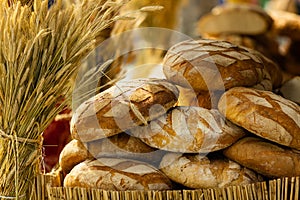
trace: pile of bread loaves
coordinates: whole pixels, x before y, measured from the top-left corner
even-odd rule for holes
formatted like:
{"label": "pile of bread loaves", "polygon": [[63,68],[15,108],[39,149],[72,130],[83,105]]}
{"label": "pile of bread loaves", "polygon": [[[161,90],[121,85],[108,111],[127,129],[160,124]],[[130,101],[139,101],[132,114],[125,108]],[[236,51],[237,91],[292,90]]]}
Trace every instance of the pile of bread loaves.
{"label": "pile of bread loaves", "polygon": [[59,165],[64,174],[63,187],[77,187],[96,188],[108,190],[161,190],[191,188],[210,188],[253,183],[273,178],[300,176],[300,105],[283,97],[277,92],[284,82],[282,68],[258,51],[229,42],[212,39],[185,40],[169,49],[164,58],[163,69],[166,79],[145,78],[130,80],[124,80],[84,102],[74,111],[71,122],[72,141],[67,144],[60,155]]}

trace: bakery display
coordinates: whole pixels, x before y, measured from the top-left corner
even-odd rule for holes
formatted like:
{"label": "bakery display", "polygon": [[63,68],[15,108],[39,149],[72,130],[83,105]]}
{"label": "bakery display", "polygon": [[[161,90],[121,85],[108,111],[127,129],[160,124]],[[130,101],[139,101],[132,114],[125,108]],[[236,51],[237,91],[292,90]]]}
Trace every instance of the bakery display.
{"label": "bakery display", "polygon": [[300,152],[292,149],[280,146],[263,139],[252,137],[247,137],[240,140],[225,150],[224,151],[224,155],[233,160],[248,168],[256,171],[259,173],[271,178],[300,176]]}
{"label": "bakery display", "polygon": [[220,112],[229,120],[238,125],[259,136],[280,144],[297,149],[300,149],[300,106],[295,103],[269,91],[264,91],[248,88],[236,87],[225,92],[220,99],[218,106]]}
{"label": "bakery display", "polygon": [[221,156],[211,155],[192,154],[188,154],[168,153],[163,158],[160,165],[162,171],[172,180],[190,188],[220,188],[228,186],[248,184],[264,180],[261,176],[254,172],[242,166],[235,162]]}
{"label": "bakery display", "polygon": [[100,93],[80,105],[74,112],[71,122],[71,133],[75,139],[79,139],[84,142],[91,141],[115,135],[129,129],[139,125],[144,124],[148,121],[156,118],[163,114],[177,102],[178,94],[178,90],[174,85],[163,79],[136,79],[134,80],[126,81],[121,81],[116,85]]}
{"label": "bakery display", "polygon": [[146,126],[141,126],[130,130],[131,134],[137,137],[150,146],[167,151],[186,153],[206,153],[215,151],[226,148],[245,135],[244,130],[227,120],[220,114],[218,110],[210,110],[199,107],[175,107],[166,114],[152,121]]}
{"label": "bakery display", "polygon": [[[299,166],[300,156],[300,110],[297,92],[297,75],[286,69],[287,58],[283,53],[283,48],[277,36],[290,37],[285,32],[280,30],[277,19],[267,12],[257,7],[225,5],[216,7],[199,21],[198,27],[202,37],[179,42],[167,49],[162,64],[155,66],[163,71],[164,79],[149,78],[122,80],[81,104],[74,112],[71,123],[72,141],[66,146],[61,155],[60,169],[64,172],[64,187],[68,189],[72,188],[99,189],[103,191],[166,191],[168,195],[176,190],[201,191],[207,189],[213,193],[206,194],[205,198],[210,195],[226,195],[230,187],[236,192],[225,197],[231,199],[239,195],[242,199],[252,192],[247,190],[246,194],[234,188],[251,188],[255,191],[257,183],[262,183],[261,191],[268,189],[278,195],[270,185],[265,186],[266,181],[270,181],[274,178],[292,178],[300,176]],[[127,199],[131,193],[118,193]],[[293,57],[297,54],[294,42]],[[296,41],[298,37],[291,37],[292,41]],[[287,47],[286,52],[291,51]]]}

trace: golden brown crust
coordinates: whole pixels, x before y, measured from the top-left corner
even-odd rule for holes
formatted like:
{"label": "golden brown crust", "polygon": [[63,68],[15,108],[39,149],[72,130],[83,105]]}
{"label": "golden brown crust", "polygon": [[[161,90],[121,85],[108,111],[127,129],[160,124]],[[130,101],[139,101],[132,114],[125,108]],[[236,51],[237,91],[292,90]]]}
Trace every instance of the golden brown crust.
{"label": "golden brown crust", "polygon": [[287,36],[294,40],[300,40],[300,16],[294,13],[284,11],[274,10],[273,10],[268,12],[273,19],[274,20],[273,29],[278,33],[276,34]]}
{"label": "golden brown crust", "polygon": [[273,23],[273,20],[261,7],[249,4],[223,4],[219,5],[212,9],[211,13],[209,13],[201,17],[197,25],[197,32],[201,34],[206,33],[213,34],[228,33],[232,33],[248,35],[257,35],[262,34],[268,31],[271,27]]}
{"label": "golden brown crust", "polygon": [[218,109],[228,119],[234,123],[263,138],[273,141],[282,145],[288,146],[293,148],[300,149],[300,108],[297,104],[271,92],[252,89],[250,88],[236,87],[238,88],[233,88],[225,92],[219,100]]}
{"label": "golden brown crust", "polygon": [[71,172],[65,177],[64,182],[64,187],[72,187],[95,188],[107,190],[116,190],[120,191],[131,190],[164,190],[173,188],[171,182],[164,174],[154,167],[148,164],[142,162],[131,160],[120,159],[112,158],[100,158],[96,160],[88,160],[79,164],[73,168]]}
{"label": "golden brown crust", "polygon": [[201,91],[216,90],[225,90],[233,87],[240,86],[252,87],[259,84],[264,81],[269,82],[269,88],[265,89],[272,90],[270,76],[264,65],[262,58],[258,57],[248,50],[224,41],[209,40],[205,39],[201,39],[199,40],[188,40],[177,44],[170,48],[164,59],[163,67],[164,73],[168,80],[184,87],[192,88],[197,92]]}
{"label": "golden brown crust", "polygon": [[125,158],[143,161],[149,163],[153,164],[157,164],[161,159],[163,153],[160,151],[147,145],[138,138],[129,135],[125,133],[121,133],[107,138],[105,138],[86,143],[87,148],[89,152],[92,156],[96,158],[103,157],[108,157]]}
{"label": "golden brown crust", "polygon": [[216,151],[225,148],[235,142],[245,134],[243,130],[223,118],[217,110],[210,110],[199,107],[176,107],[168,112],[166,115],[162,116],[157,119],[150,122],[148,126],[141,126],[130,130],[133,135],[140,138],[144,142],[150,146],[160,149],[168,151],[187,153],[198,153]]}
{"label": "golden brown crust", "polygon": [[291,149],[278,146],[267,141],[259,138],[247,137],[243,138],[236,143],[231,146],[223,151],[225,156],[239,163],[244,166],[254,170],[264,175],[272,178],[279,177],[291,177],[300,175],[300,154],[295,151]]}
{"label": "golden brown crust", "polygon": [[208,156],[197,154],[183,154],[169,153],[164,156],[160,165],[161,170],[172,180],[190,188],[219,188],[234,185],[240,185],[253,183],[255,182],[262,181],[262,178],[254,172],[240,165],[221,156],[220,157],[216,157],[209,155]]}
{"label": "golden brown crust", "polygon": [[73,139],[66,145],[60,154],[59,159],[59,164],[63,172],[67,173],[76,165],[80,163],[88,158],[92,158],[91,157],[88,152],[84,145],[79,140]]}
{"label": "golden brown crust", "polygon": [[147,79],[138,79],[127,81],[121,81],[116,85],[98,94],[80,105],[73,115],[71,122],[71,132],[73,137],[82,141],[86,142],[112,136],[144,123],[157,117],[164,114],[167,110],[174,106],[177,101],[178,95],[178,89],[174,85],[163,79]]}

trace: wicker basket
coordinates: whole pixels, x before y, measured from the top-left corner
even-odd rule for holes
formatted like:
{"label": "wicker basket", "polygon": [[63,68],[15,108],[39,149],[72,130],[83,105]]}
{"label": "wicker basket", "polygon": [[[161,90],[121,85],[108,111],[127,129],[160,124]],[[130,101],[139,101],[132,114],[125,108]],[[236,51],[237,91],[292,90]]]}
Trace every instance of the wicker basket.
{"label": "wicker basket", "polygon": [[247,185],[226,187],[226,188],[187,190],[178,190],[156,191],[108,191],[97,189],[75,188],[53,187],[46,185],[47,197],[50,200],[100,200],[197,200],[233,200],[273,200],[296,200],[300,199],[299,189],[300,191],[300,177],[293,177],[291,178],[284,178],[251,184]]}

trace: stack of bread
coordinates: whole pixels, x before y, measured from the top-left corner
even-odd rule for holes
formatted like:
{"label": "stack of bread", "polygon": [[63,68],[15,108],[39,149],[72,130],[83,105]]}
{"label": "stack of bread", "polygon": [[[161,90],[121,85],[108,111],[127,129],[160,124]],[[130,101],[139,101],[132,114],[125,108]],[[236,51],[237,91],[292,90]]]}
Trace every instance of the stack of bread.
{"label": "stack of bread", "polygon": [[[59,163],[64,175],[63,187],[83,187],[110,190],[165,190],[183,188],[216,188],[254,183],[272,178],[300,176],[300,105],[280,95],[280,88],[287,79],[283,77],[284,69],[260,52],[231,42],[212,39],[199,39],[180,42],[169,49],[164,58],[163,65],[164,79],[146,78],[122,81],[81,104],[74,112],[71,122],[72,141],[62,150]],[[270,24],[264,24],[264,32],[269,28]]]}

